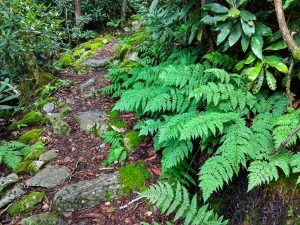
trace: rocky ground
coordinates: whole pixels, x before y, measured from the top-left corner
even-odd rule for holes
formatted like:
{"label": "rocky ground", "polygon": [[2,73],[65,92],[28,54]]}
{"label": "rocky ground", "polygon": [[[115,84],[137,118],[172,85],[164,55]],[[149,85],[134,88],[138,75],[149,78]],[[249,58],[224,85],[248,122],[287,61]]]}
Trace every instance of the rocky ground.
{"label": "rocky ground", "polygon": [[[119,170],[122,166],[118,162],[108,167],[100,168],[101,163],[105,161],[110,146],[103,143],[100,135],[108,129],[109,113],[115,101],[108,96],[100,96],[98,91],[109,83],[105,76],[107,71],[103,66],[114,54],[114,40],[94,55],[97,57],[88,60],[89,65],[95,69],[78,75],[72,68],[66,69],[61,73],[60,79],[71,81],[72,85],[59,89],[54,95],[57,100],[47,104],[42,108],[43,113],[48,119],[48,125],[43,127],[42,138],[45,144],[47,151],[39,155],[38,159],[31,161],[32,175],[9,175],[7,170],[0,171],[0,192],[4,193],[0,199],[0,224],[35,224],[86,225],[101,224],[106,225],[139,224],[143,221],[148,222],[156,221],[161,222],[165,220],[142,199],[132,204],[125,206],[139,196],[135,192],[120,194],[121,187]],[[137,148],[133,149],[125,164],[142,160],[151,173],[152,178],[147,181],[147,185],[156,181],[160,171],[159,160],[152,148],[151,138],[147,138]],[[129,125],[127,130],[131,130],[136,122],[132,114],[122,114],[118,117]]]}

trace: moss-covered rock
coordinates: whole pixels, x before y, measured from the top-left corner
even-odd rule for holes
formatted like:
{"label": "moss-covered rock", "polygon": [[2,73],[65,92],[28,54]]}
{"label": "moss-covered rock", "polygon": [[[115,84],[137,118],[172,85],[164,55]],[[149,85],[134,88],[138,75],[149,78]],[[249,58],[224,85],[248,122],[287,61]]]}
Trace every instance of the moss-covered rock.
{"label": "moss-covered rock", "polygon": [[113,120],[109,121],[109,124],[112,129],[116,131],[121,133],[125,132],[126,129],[128,129],[128,124],[123,121],[119,120]]}
{"label": "moss-covered rock", "polygon": [[68,223],[59,215],[58,214],[42,213],[43,214],[33,215],[27,218],[25,218],[21,221],[21,225],[67,225]]}
{"label": "moss-covered rock", "polygon": [[36,100],[34,104],[38,110],[41,109],[47,104],[51,102],[53,102],[57,101],[57,98],[55,97],[48,97],[50,98],[42,99],[38,99],[37,102]]}
{"label": "moss-covered rock", "polygon": [[45,153],[45,148],[43,147],[39,147],[41,148],[37,148],[33,150],[25,156],[24,161],[30,161],[39,159],[40,156],[44,153]]}
{"label": "moss-covered rock", "polygon": [[74,58],[71,54],[71,52],[67,51],[69,52],[67,52],[60,57],[59,62],[63,67],[68,67],[72,66],[74,59]]}
{"label": "moss-covered rock", "polygon": [[32,130],[31,130],[22,135],[19,139],[19,141],[25,144],[32,144],[39,140],[40,137],[41,139],[42,134],[42,130],[40,129],[34,129]]}
{"label": "moss-covered rock", "polygon": [[37,205],[37,204],[41,202],[45,196],[45,193],[43,192],[33,192],[21,198],[21,200],[12,206],[10,207],[8,211],[10,216],[12,216],[34,209]]}
{"label": "moss-covered rock", "polygon": [[33,126],[40,125],[44,123],[45,123],[45,119],[42,114],[42,113],[34,111],[32,111],[30,112],[24,116],[21,120],[17,121],[12,124],[12,129],[15,130],[22,126]]}
{"label": "moss-covered rock", "polygon": [[26,174],[28,170],[28,168],[27,170],[28,166],[33,162],[30,160],[26,160],[28,161],[24,161],[20,163],[15,167],[17,168],[14,168],[14,172],[17,174]]}
{"label": "moss-covered rock", "polygon": [[131,132],[126,133],[123,140],[124,144],[124,146],[128,152],[129,153],[136,149],[142,142],[144,140],[144,136],[139,136],[139,132],[135,131],[131,131]]}
{"label": "moss-covered rock", "polygon": [[151,174],[148,170],[143,162],[140,161],[135,164],[131,163],[124,167],[118,172],[120,172],[121,194],[129,193],[130,192],[134,190],[140,191],[144,191],[147,188],[145,184],[145,181],[151,178]]}
{"label": "moss-covered rock", "polygon": [[45,162],[44,161],[36,160],[34,161],[32,161],[28,166],[26,170],[27,173],[31,175],[35,175],[36,174],[42,169],[45,164]]}
{"label": "moss-covered rock", "polygon": [[125,58],[132,48],[132,47],[133,46],[129,45],[125,44],[127,45],[122,46],[119,52],[117,57],[120,61],[124,61],[125,59]]}

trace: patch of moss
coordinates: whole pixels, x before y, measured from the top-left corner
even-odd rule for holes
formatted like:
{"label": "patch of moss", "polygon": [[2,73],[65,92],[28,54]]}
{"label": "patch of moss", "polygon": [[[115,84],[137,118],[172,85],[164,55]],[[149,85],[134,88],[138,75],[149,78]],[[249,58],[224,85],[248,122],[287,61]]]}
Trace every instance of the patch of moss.
{"label": "patch of moss", "polygon": [[22,126],[31,126],[40,125],[44,123],[45,122],[45,118],[43,116],[40,112],[32,111],[30,112],[24,116],[21,120],[17,121],[12,124],[12,129],[15,130]]}
{"label": "patch of moss", "polygon": [[21,198],[21,200],[12,206],[10,207],[8,211],[10,216],[13,216],[29,210],[31,210],[35,208],[37,204],[41,202],[45,196],[45,192],[33,192]]}
{"label": "patch of moss", "polygon": [[19,174],[26,174],[27,172],[27,170],[28,166],[33,162],[30,160],[28,161],[24,161],[18,164],[16,168],[14,168],[14,173]]}
{"label": "patch of moss", "polygon": [[125,44],[127,45],[123,45],[120,50],[118,54],[118,57],[120,61],[124,61],[125,58],[132,48],[132,47],[133,46],[129,45]]}
{"label": "patch of moss", "polygon": [[108,123],[112,126],[116,126],[114,127],[128,129],[128,124],[123,121],[119,120],[112,120]]}
{"label": "patch of moss", "polygon": [[128,40],[127,43],[129,45],[139,44],[145,39],[146,35],[145,33],[137,33],[139,34],[135,35]]}
{"label": "patch of moss", "polygon": [[139,132],[135,131],[131,131],[131,132],[126,133],[124,139],[124,145],[126,149],[130,152],[134,150],[134,149],[138,147],[139,143],[140,145],[143,140],[144,140],[144,136],[139,136]]}
{"label": "patch of moss", "polygon": [[110,112],[109,111],[109,115],[111,119],[115,119],[119,117],[119,111],[114,110]]}
{"label": "patch of moss", "polygon": [[141,192],[147,189],[146,184],[145,186],[145,181],[151,178],[151,174],[148,170],[144,163],[140,161],[139,161],[135,164],[131,163],[124,167],[120,170],[120,174],[121,190],[122,194],[129,193],[134,190],[140,191]]}
{"label": "patch of moss", "polygon": [[63,67],[68,67],[72,66],[74,59],[70,52],[69,51],[67,52],[60,57],[59,62]]}
{"label": "patch of moss", "polygon": [[32,130],[31,130],[22,135],[19,139],[19,141],[25,144],[32,144],[36,142],[42,135],[42,130],[40,129],[34,129]]}
{"label": "patch of moss", "polygon": [[44,153],[45,153],[45,148],[43,147],[39,148],[37,148],[33,150],[25,156],[24,161],[30,161],[39,159],[40,156]]}
{"label": "patch of moss", "polygon": [[41,109],[47,104],[51,102],[57,101],[57,98],[55,97],[48,97],[50,98],[43,99],[39,99],[33,104],[37,106],[36,107],[37,109]]}

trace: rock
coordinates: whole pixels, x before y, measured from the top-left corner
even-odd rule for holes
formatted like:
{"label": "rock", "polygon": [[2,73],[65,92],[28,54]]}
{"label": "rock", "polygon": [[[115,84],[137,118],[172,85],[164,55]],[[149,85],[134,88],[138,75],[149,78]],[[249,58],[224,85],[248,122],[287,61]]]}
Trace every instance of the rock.
{"label": "rock", "polygon": [[107,39],[103,39],[103,42],[105,45],[109,43],[109,40]]}
{"label": "rock", "polygon": [[43,192],[33,192],[21,198],[21,200],[12,206],[10,207],[8,211],[10,216],[15,216],[13,215],[19,214],[26,211],[31,210],[35,208],[37,204],[41,202],[45,196],[45,193]]}
{"label": "rock", "polygon": [[82,130],[88,133],[95,133],[99,135],[100,135],[106,132],[108,128],[108,126],[106,122],[108,120],[107,116],[104,112],[100,111],[89,111],[85,112],[80,112],[75,115],[75,118],[79,125]]}
{"label": "rock", "polygon": [[47,166],[47,167],[38,173],[33,177],[26,181],[25,184],[28,186],[38,187],[51,188],[55,187],[60,184],[71,174],[67,167],[63,166],[58,168],[54,166]]}
{"label": "rock", "polygon": [[102,57],[100,58],[91,58],[86,60],[83,64],[84,67],[87,67],[93,69],[98,69],[105,68],[108,64],[110,60],[110,58],[108,57]]}
{"label": "rock", "polygon": [[15,174],[11,174],[5,177],[0,178],[0,195],[1,193],[1,192],[7,188],[9,186],[16,183],[19,180],[18,175]]}
{"label": "rock", "polygon": [[24,219],[21,221],[21,225],[68,225],[67,221],[60,216],[61,215],[47,213],[43,213],[41,214],[33,215],[29,217]]}
{"label": "rock", "polygon": [[85,82],[80,86],[81,89],[89,86],[94,84],[96,80],[95,79],[93,76],[92,78],[91,78]]}
{"label": "rock", "polygon": [[13,189],[8,191],[0,200],[0,208],[1,208],[7,205],[16,199],[20,197],[25,194],[25,191],[18,185],[13,188]]}
{"label": "rock", "polygon": [[123,30],[128,33],[129,32],[132,30],[128,27],[124,27]]}
{"label": "rock", "polygon": [[80,181],[80,182],[65,186],[65,187],[55,194],[53,204],[54,209],[61,211],[74,211],[80,209],[92,207],[98,204],[103,201],[107,201],[108,198],[115,198],[120,188],[119,181],[119,174],[116,172],[109,174],[103,174],[99,177],[95,179],[89,180]]}
{"label": "rock", "polygon": [[139,52],[133,52],[128,54],[128,59],[131,61],[137,62],[139,60],[138,53]]}
{"label": "rock", "polygon": [[42,109],[45,113],[50,113],[54,111],[55,107],[55,102],[50,102],[46,104],[45,104]]}
{"label": "rock", "polygon": [[31,162],[28,167],[27,170],[27,172],[31,175],[35,175],[45,164],[45,162],[44,161],[36,160],[32,162]]}
{"label": "rock", "polygon": [[93,98],[97,96],[97,91],[95,87],[90,87],[89,89],[83,90],[82,91],[82,97],[87,98]]}
{"label": "rock", "polygon": [[130,24],[132,24],[132,30],[136,32],[140,31],[141,27],[141,22],[138,21],[134,21]]}
{"label": "rock", "polygon": [[46,115],[50,122],[52,127],[53,134],[58,137],[62,137],[70,135],[71,131],[71,128],[69,124],[63,121],[63,119],[59,113],[49,113]]}
{"label": "rock", "polygon": [[41,155],[40,154],[39,160],[42,161],[49,162],[53,160],[57,157],[57,154],[55,150],[53,149],[51,150],[46,152]]}

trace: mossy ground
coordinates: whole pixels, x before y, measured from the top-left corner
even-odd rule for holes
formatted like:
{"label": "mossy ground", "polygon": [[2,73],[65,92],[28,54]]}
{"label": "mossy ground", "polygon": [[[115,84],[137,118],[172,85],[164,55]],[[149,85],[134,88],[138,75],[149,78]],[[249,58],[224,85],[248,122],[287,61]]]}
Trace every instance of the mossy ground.
{"label": "mossy ground", "polygon": [[129,193],[134,190],[141,191],[143,191],[147,189],[146,184],[145,186],[145,181],[151,178],[151,174],[147,169],[147,168],[143,162],[139,161],[135,164],[131,163],[124,167],[120,170],[120,175],[121,189],[122,194]]}
{"label": "mossy ground", "polygon": [[123,121],[119,120],[111,120],[110,122],[109,120],[109,124],[112,126],[116,126],[114,127],[128,129],[128,124]]}
{"label": "mossy ground", "polygon": [[118,111],[114,110],[110,112],[109,113],[109,117],[112,119],[117,119],[119,116],[120,115]]}
{"label": "mossy ground", "polygon": [[43,192],[33,192],[21,198],[21,200],[9,208],[9,215],[12,216],[16,215],[21,213],[35,208],[38,203],[40,203],[45,196],[45,193]]}
{"label": "mossy ground", "polygon": [[36,142],[41,138],[42,134],[42,130],[40,129],[35,129],[31,130],[22,135],[19,139],[19,141],[25,144],[32,144]]}
{"label": "mossy ground", "polygon": [[12,124],[12,129],[15,130],[22,126],[32,126],[41,125],[45,123],[45,119],[41,113],[40,112],[32,111],[30,112],[24,116],[21,120],[17,121]]}
{"label": "mossy ground", "polygon": [[48,97],[50,98],[43,99],[39,99],[34,102],[34,104],[38,110],[41,109],[47,104],[51,102],[53,102],[57,101],[57,98],[55,97]]}

